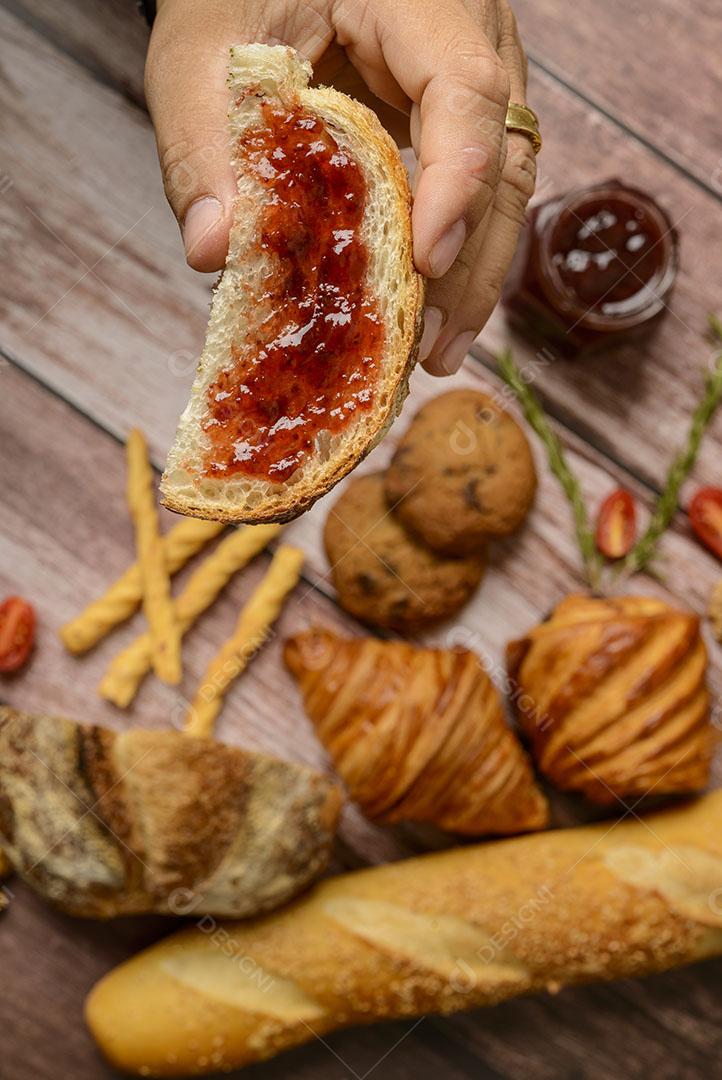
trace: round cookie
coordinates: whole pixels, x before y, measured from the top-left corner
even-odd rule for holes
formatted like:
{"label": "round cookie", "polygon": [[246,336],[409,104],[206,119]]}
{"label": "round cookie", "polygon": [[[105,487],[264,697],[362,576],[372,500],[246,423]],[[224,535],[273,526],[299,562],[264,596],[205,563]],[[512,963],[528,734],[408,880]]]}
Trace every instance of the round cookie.
{"label": "round cookie", "polygon": [[417,414],[400,442],[386,476],[386,496],[402,523],[429,547],[446,555],[467,555],[478,551],[487,536],[506,536],[520,525],[532,504],[536,488],[536,473],[528,441],[516,421],[491,397],[474,390],[459,389],[444,394],[427,403]]}
{"label": "round cookie", "polygon": [[467,601],[480,582],[486,564],[480,552],[471,558],[450,559],[438,555],[411,537],[389,509],[385,499],[383,473],[373,473],[353,479],[330,510],[324,530],[324,541],[339,602],[344,609],[366,623],[403,631],[414,630],[452,615]]}

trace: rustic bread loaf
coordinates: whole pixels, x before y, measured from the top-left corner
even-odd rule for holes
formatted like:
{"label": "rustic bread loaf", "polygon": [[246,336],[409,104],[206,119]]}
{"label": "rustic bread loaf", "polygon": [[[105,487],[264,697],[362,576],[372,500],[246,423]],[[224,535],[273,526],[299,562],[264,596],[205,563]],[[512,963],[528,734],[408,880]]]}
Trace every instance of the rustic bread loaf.
{"label": "rustic bread loaf", "polygon": [[722,953],[722,791],[649,819],[542,833],[439,853],[331,878],[285,910],[243,925],[205,923],[166,939],[108,974],[92,991],[87,1004],[87,1021],[101,1048],[115,1067],[148,1076],[191,1076],[235,1068],[270,1056],[343,1026],[490,1005],[521,994],[587,981],[645,975]]}
{"label": "rustic bread loaf", "polygon": [[3,707],[0,711],[0,844],[18,873],[40,894],[70,915],[100,918],[151,911],[174,914],[210,912],[231,917],[247,916],[277,906],[298,892],[326,866],[340,804],[340,790],[324,777],[304,767],[173,731],[130,730],[122,733],[58,718],[34,717]]}
{"label": "rustic bread loaf", "polygon": [[[422,326],[423,281],[413,268],[408,180],[396,146],[369,109],[334,89],[308,86],[312,67],[291,48],[256,44],[232,48],[229,84],[231,95],[230,132],[239,190],[226,267],[214,295],[205,344],[189,402],[183,414],[161,484],[164,504],[184,514],[234,522],[286,521],[300,514],[355,466],[381,438],[401,408],[416,355]],[[282,199],[273,187],[285,164],[281,145],[265,154],[254,145],[262,141],[270,114],[281,124],[317,125],[317,145],[331,147],[339,170],[360,170],[365,191],[359,228],[343,229],[343,215],[318,259],[352,260],[336,269],[351,281],[363,268],[362,290],[370,306],[362,312],[339,296],[338,309],[327,313],[316,351],[324,370],[335,370],[347,396],[339,402],[324,394],[322,385],[309,384],[304,399],[289,409],[287,396],[263,373],[281,348],[292,351],[308,335],[318,334],[317,313],[335,286],[318,266],[311,269],[318,277],[299,284],[294,278],[304,245],[317,242],[328,222],[323,204],[312,214],[291,205],[290,212],[302,216],[279,257],[277,229],[264,216]],[[334,347],[333,332],[348,323],[361,334],[369,319],[379,329],[371,356],[365,357],[363,371],[349,372]],[[298,445],[273,464],[273,474],[255,468],[261,434],[265,440],[298,439]],[[213,447],[219,431],[230,431],[233,462],[216,460]],[[346,418],[343,428],[330,430],[313,420],[314,413],[330,423],[338,407]],[[320,172],[309,182],[302,172],[293,179],[293,191],[303,190],[304,183],[326,184]],[[302,314],[283,322],[299,291],[303,289]],[[223,398],[223,418],[209,417],[209,393],[215,402]],[[303,447],[304,432],[312,419],[318,429],[310,446]],[[366,255],[354,262],[350,252],[357,235]],[[217,388],[229,371],[237,372],[232,390]],[[284,377],[292,381],[291,358],[283,364]],[[256,411],[245,421],[242,416],[250,401]],[[328,180],[327,196],[343,177]],[[258,421],[258,407],[263,408],[265,421]]]}

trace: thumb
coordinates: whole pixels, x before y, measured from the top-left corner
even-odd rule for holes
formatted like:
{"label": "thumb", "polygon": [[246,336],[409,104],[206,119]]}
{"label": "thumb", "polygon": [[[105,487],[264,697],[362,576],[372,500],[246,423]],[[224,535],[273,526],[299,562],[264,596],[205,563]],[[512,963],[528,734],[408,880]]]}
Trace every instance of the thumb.
{"label": "thumb", "polygon": [[201,5],[180,2],[162,4],[155,22],[148,51],[145,75],[146,98],[153,123],[166,196],[181,228],[187,262],[196,270],[210,272],[222,269],[225,261],[236,193],[236,184],[230,162],[227,114],[228,104],[226,81],[229,48],[232,35],[222,22],[203,17]]}

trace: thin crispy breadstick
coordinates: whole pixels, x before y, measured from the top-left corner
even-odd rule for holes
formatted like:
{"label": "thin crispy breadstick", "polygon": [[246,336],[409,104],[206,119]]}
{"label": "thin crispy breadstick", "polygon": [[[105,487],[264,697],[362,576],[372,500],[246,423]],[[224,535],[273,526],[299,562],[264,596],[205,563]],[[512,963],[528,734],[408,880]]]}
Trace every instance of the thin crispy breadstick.
{"label": "thin crispy breadstick", "polygon": [[[175,615],[181,635],[185,635],[203,611],[210,607],[230,579],[271,541],[283,528],[279,525],[258,525],[241,528],[225,538],[194,573],[175,603]],[[136,639],[112,661],[99,687],[100,695],[122,708],[127,707],[132,701],[144,677],[152,665],[152,647],[150,634],[146,632]]]}
{"label": "thin crispy breadstick", "polygon": [[202,737],[210,737],[215,719],[220,711],[224,696],[231,684],[245,668],[256,651],[266,640],[270,627],[280,613],[285,598],[298,582],[303,561],[303,552],[290,546],[281,546],[276,553],[267,574],[258,586],[241,612],[234,632],[209,665],[187,715],[185,729],[187,734]]}
{"label": "thin crispy breadstick", "polygon": [[180,631],[175,618],[164,549],[158,527],[157,509],[155,504],[153,474],[148,455],[146,440],[140,430],[133,428],[130,433],[126,447],[128,471],[127,488],[127,501],[135,527],[138,562],[140,566],[143,591],[143,608],[149,628],[153,650],[153,668],[160,679],[169,684],[179,684],[181,677]]}
{"label": "thin crispy breadstick", "polygon": [[[140,567],[136,562],[108,588],[104,595],[92,602],[75,618],[63,626],[59,632],[61,639],[68,650],[75,654],[81,654],[89,650],[116,626],[132,616],[142,602],[142,587]],[[225,528],[224,523],[188,518],[180,521],[162,539],[167,570],[171,576],[182,568],[190,559]]]}

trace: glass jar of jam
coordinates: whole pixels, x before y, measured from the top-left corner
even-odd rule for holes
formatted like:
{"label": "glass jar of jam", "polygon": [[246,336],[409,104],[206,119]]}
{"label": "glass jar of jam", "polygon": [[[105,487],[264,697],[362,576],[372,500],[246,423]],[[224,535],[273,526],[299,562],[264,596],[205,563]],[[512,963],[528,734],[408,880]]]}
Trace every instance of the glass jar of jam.
{"label": "glass jar of jam", "polygon": [[502,295],[511,323],[536,340],[550,345],[568,356],[646,335],[664,315],[678,270],[678,235],[666,212],[646,193],[613,180],[550,199],[531,210]]}

